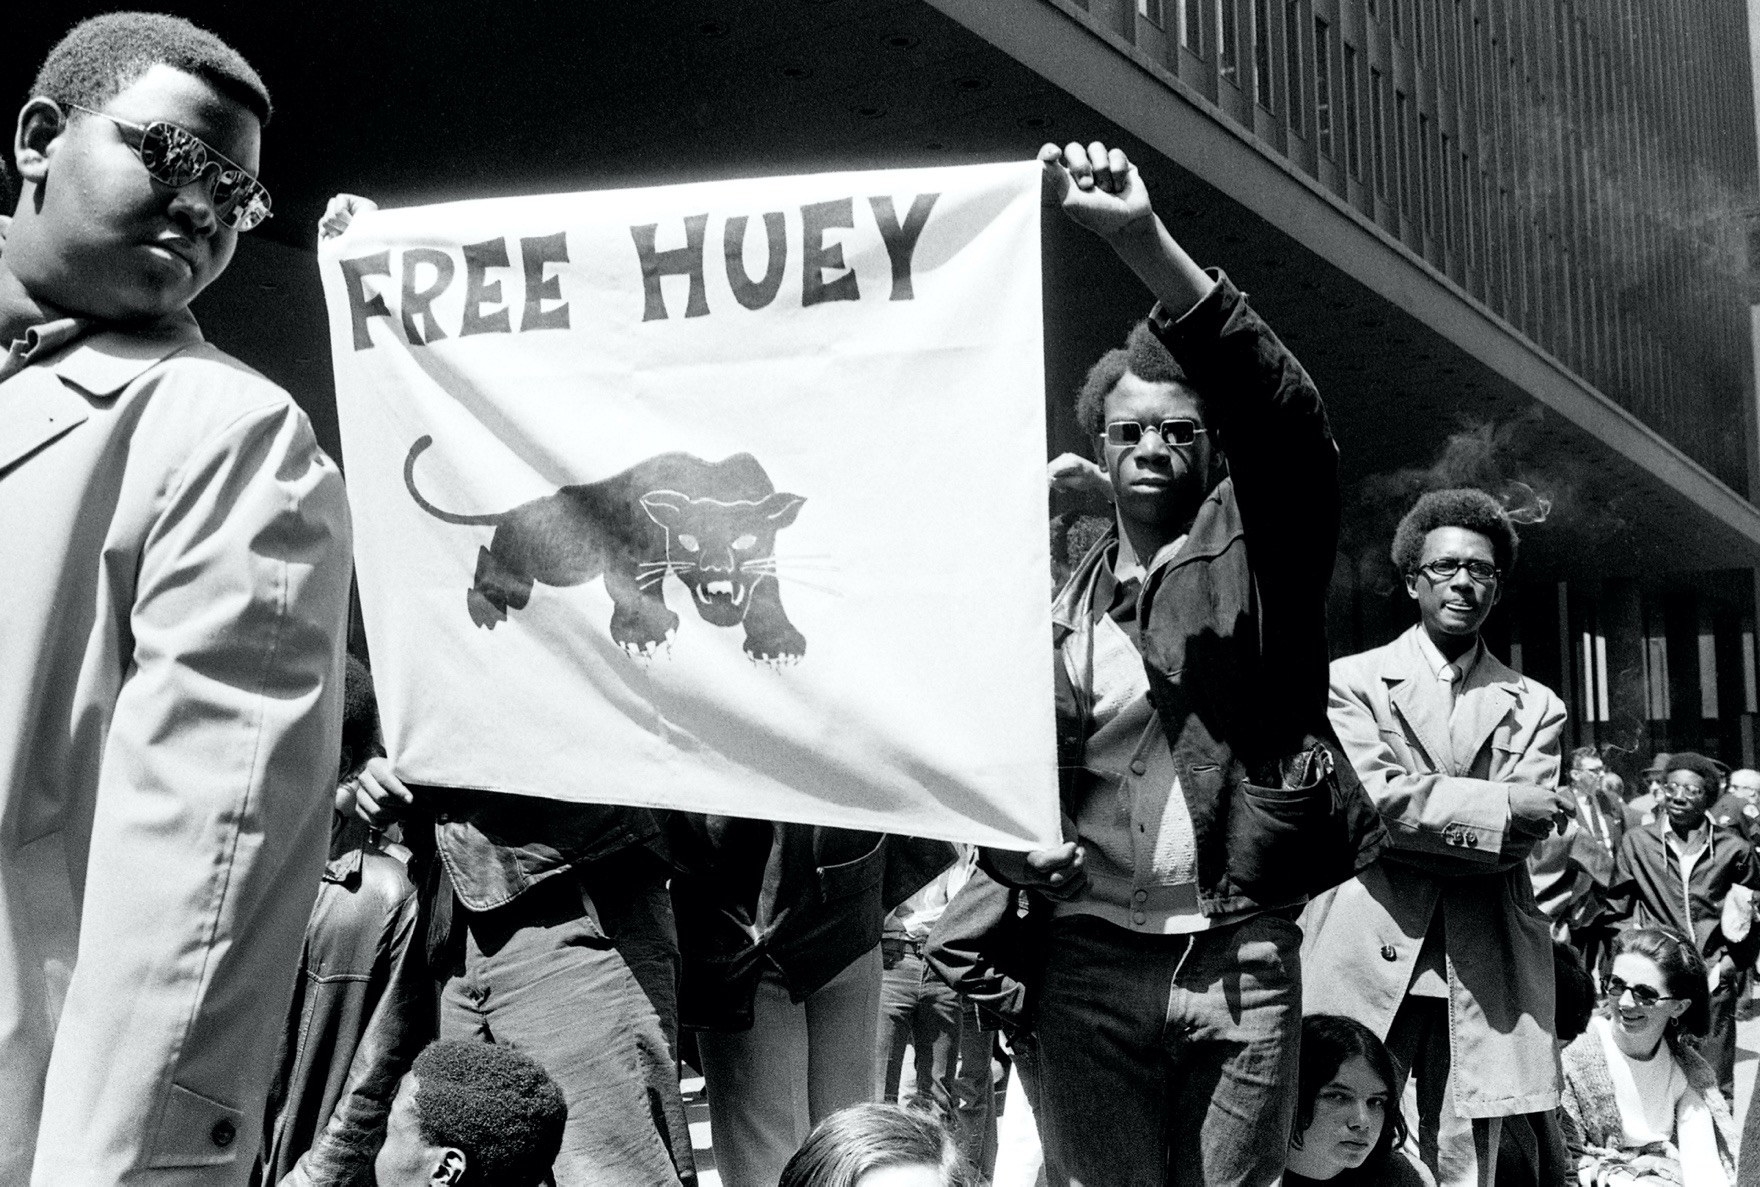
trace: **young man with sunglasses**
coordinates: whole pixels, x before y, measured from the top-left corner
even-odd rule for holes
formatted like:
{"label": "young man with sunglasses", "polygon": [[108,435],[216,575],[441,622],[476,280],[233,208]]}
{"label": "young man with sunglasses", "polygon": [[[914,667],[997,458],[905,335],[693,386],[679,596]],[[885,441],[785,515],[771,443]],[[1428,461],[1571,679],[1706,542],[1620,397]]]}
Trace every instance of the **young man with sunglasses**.
{"label": "young man with sunglasses", "polygon": [[[1092,369],[1076,408],[1102,467],[1059,464],[1052,473],[1109,487],[1117,523],[1077,567],[1054,605],[1059,742],[1066,843],[1027,854],[987,851],[983,861],[995,878],[1054,900],[1030,1024],[1043,1091],[1034,1101],[1052,1180],[1121,1186],[1269,1184],[1282,1173],[1286,1144],[1265,1135],[1287,1133],[1293,1113],[1301,1019],[1298,912],[1307,888],[1264,867],[1297,866],[1322,843],[1300,836],[1289,849],[1250,801],[1249,779],[1292,801],[1283,771],[1331,761],[1325,707],[1324,607],[1338,526],[1337,453],[1320,399],[1308,376],[1225,276],[1200,269],[1157,219],[1137,170],[1118,149],[1073,144],[1041,150],[1049,189],[1074,221],[1101,235],[1160,301],[1153,314]],[[1369,861],[1379,834],[1365,800],[1366,832],[1351,839]]]}
{"label": "young man with sunglasses", "polygon": [[0,637],[0,1116],[0,1182],[243,1184],[256,1154],[275,1049],[321,867],[339,729],[351,535],[341,479],[287,393],[204,342],[187,305],[227,267],[239,235],[268,215],[269,198],[254,178],[270,101],[255,71],[219,39],[175,17],[118,12],[77,25],[48,55],[18,116],[12,152],[21,191],[0,258],[0,566],[8,585]]}
{"label": "young man with sunglasses", "polygon": [[1720,781],[1717,766],[1708,758],[1689,751],[1667,757],[1663,797],[1654,822],[1631,830],[1622,840],[1608,897],[1613,921],[1627,927],[1669,927],[1694,938],[1711,976],[1710,1029],[1703,1051],[1727,1097],[1733,1095],[1737,1009],[1745,980],[1738,973],[1753,966],[1760,938],[1751,927],[1737,942],[1724,933],[1725,905],[1734,886],[1760,888],[1760,865],[1743,833],[1710,820],[1707,808],[1716,800]]}
{"label": "young man with sunglasses", "polygon": [[1350,759],[1389,827],[1391,845],[1376,864],[1311,904],[1304,918],[1305,1010],[1354,1017],[1381,1037],[1416,1081],[1421,1155],[1441,1184],[1466,1186],[1493,1182],[1502,1117],[1549,1111],[1558,1105],[1553,953],[1548,923],[1535,904],[1526,861],[1536,842],[1575,817],[1574,800],[1558,788],[1564,705],[1552,691],[1500,663],[1479,637],[1517,555],[1518,535],[1500,505],[1481,490],[1448,490],[1424,494],[1399,523],[1391,553],[1422,620],[1391,643],[1332,664],[1331,717]]}

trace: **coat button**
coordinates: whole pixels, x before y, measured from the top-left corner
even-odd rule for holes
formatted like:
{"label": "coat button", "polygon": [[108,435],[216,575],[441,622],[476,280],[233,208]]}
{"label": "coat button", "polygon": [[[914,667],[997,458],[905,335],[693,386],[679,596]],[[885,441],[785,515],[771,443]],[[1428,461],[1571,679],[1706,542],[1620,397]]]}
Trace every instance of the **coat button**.
{"label": "coat button", "polygon": [[1130,765],[1131,771],[1138,776],[1145,775],[1147,768],[1146,764],[1141,760],[1133,760]]}
{"label": "coat button", "polygon": [[210,1137],[214,1145],[222,1149],[229,1147],[236,1138],[236,1130],[234,1125],[230,1120],[222,1119],[214,1124],[210,1133]]}
{"label": "coat button", "polygon": [[1135,924],[1140,926],[1146,924],[1146,913],[1141,911],[1137,911],[1132,914],[1132,919]]}
{"label": "coat button", "polygon": [[1141,903],[1145,902],[1147,897],[1146,890],[1139,889],[1134,892],[1133,898],[1136,902]]}
{"label": "coat button", "polygon": [[1396,948],[1392,944],[1382,945],[1380,952],[1381,957],[1386,961],[1391,962],[1396,960],[1398,955]]}

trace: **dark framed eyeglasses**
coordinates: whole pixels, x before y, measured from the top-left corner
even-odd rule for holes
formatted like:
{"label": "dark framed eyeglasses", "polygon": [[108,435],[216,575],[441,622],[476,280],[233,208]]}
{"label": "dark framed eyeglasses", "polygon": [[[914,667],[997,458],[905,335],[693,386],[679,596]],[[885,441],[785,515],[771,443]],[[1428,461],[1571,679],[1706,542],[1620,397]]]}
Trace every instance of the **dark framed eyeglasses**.
{"label": "dark framed eyeglasses", "polygon": [[1105,427],[1105,440],[1110,445],[1121,447],[1133,447],[1140,442],[1144,433],[1151,431],[1156,432],[1167,446],[1188,446],[1194,443],[1198,435],[1204,434],[1208,431],[1189,418],[1169,418],[1154,424],[1146,424],[1133,420],[1120,420],[1107,423]]}
{"label": "dark framed eyeglasses", "polygon": [[110,121],[125,132],[124,139],[153,179],[161,184],[181,189],[212,171],[209,190],[219,222],[228,229],[243,233],[255,228],[272,215],[270,194],[254,176],[195,135],[168,121],[156,121],[144,125],[70,102],[67,106]]}
{"label": "dark framed eyeglasses", "polygon": [[1453,579],[1464,567],[1473,582],[1483,585],[1492,583],[1500,577],[1501,571],[1492,563],[1480,560],[1462,560],[1446,556],[1419,565],[1417,569],[1438,583]]}
{"label": "dark framed eyeglasses", "polygon": [[1653,1007],[1664,1001],[1677,1000],[1675,997],[1661,993],[1653,987],[1646,985],[1630,985],[1617,976],[1609,976],[1606,982],[1606,991],[1608,1000],[1616,1003],[1628,992],[1639,1007],[1646,1008]]}

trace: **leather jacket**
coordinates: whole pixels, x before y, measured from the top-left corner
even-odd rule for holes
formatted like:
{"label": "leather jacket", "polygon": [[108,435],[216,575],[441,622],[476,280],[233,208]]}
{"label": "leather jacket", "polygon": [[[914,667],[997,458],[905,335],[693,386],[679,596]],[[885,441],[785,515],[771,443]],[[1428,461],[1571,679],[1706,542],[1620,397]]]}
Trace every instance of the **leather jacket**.
{"label": "leather jacket", "polygon": [[957,860],[952,844],[827,827],[674,812],[667,837],[677,870],[671,888],[682,962],[679,999],[680,1025],[700,1029],[737,1032],[752,1026],[755,991],[766,967],[779,971],[796,1003],[823,987],[854,960],[879,944],[884,915]]}
{"label": "leather jacket", "polygon": [[332,1187],[372,1184],[372,1162],[383,1140],[387,1115],[399,1081],[437,1030],[436,999],[417,935],[418,895],[401,861],[369,843],[364,824],[337,816],[332,829],[331,854],[310,919],[264,1132],[263,1182]]}
{"label": "leather jacket", "polygon": [[[1302,367],[1224,274],[1210,294],[1177,320],[1158,308],[1148,322],[1204,399],[1205,418],[1229,470],[1200,506],[1182,547],[1147,574],[1137,604],[1149,695],[1162,724],[1195,834],[1200,909],[1212,916],[1292,903],[1365,867],[1379,854],[1386,837],[1336,739],[1327,714],[1328,660],[1325,613],[1340,521],[1338,454],[1319,395]],[[1109,533],[1079,565],[1054,604],[1054,641],[1059,650],[1058,751],[1065,776],[1066,815],[1090,731],[1083,690],[1065,678],[1064,654],[1080,654],[1094,625],[1095,566],[1105,563],[1115,537]],[[1342,851],[1303,859],[1302,833],[1322,823]],[[1335,781],[1333,797],[1302,794],[1321,777]],[[1144,784],[1140,794],[1165,796],[1171,780]],[[1133,816],[1159,816],[1160,804],[1133,804]]]}

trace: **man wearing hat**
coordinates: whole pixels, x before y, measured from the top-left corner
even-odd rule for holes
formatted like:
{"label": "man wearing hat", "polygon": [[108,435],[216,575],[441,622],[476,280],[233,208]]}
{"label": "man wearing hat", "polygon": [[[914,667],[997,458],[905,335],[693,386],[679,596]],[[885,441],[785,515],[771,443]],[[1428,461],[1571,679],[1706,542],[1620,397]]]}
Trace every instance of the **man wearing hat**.
{"label": "man wearing hat", "polygon": [[1708,815],[1709,805],[1716,800],[1720,782],[1717,766],[1705,756],[1688,752],[1667,756],[1662,800],[1653,822],[1627,832],[1618,855],[1608,901],[1612,918],[1624,927],[1668,926],[1694,938],[1713,977],[1710,1033],[1702,1051],[1718,1075],[1724,1096],[1733,1099],[1736,1007],[1741,981],[1736,972],[1753,964],[1758,937],[1751,930],[1739,939],[1725,934],[1724,904],[1734,886],[1760,887],[1760,875],[1751,846],[1738,831],[1717,825]]}
{"label": "man wearing hat", "polygon": [[1664,788],[1670,755],[1665,752],[1657,754],[1640,774],[1645,790],[1631,799],[1627,806],[1646,823],[1651,823],[1664,798]]}

